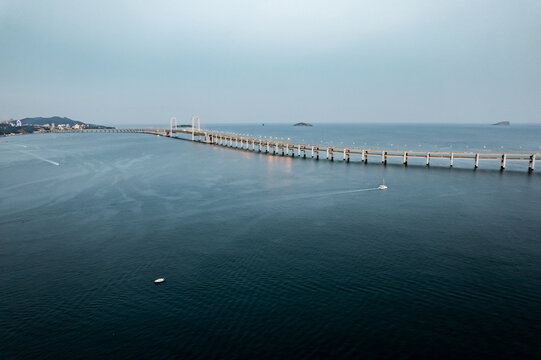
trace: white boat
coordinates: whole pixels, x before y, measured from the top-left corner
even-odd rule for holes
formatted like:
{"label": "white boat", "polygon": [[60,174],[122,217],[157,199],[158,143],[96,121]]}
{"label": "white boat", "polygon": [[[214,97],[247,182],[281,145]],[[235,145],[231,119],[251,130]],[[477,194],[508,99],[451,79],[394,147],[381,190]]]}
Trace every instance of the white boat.
{"label": "white boat", "polygon": [[385,190],[389,188],[385,185],[383,184],[381,185],[379,185],[378,188],[380,190]]}
{"label": "white boat", "polygon": [[155,284],[159,284],[165,282],[165,278],[159,278],[154,281]]}

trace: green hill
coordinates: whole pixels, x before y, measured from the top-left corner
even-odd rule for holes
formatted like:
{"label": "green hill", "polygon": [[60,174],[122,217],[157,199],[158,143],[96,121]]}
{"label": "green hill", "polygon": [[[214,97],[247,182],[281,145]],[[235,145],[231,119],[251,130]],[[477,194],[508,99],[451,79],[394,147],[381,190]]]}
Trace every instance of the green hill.
{"label": "green hill", "polygon": [[[85,123],[81,121],[73,120],[66,117],[55,116],[51,117],[40,117],[26,118],[20,119],[22,126],[28,125],[39,126],[56,124],[55,125],[56,128],[60,125],[69,125],[71,128],[75,125],[86,125],[85,128],[90,129],[109,129],[113,127],[109,127],[100,125]],[[17,121],[10,122],[14,125],[17,125]]]}
{"label": "green hill", "polygon": [[65,117],[54,116],[48,118],[42,117],[26,118],[20,119],[22,125],[38,125],[43,126],[43,125],[55,123],[56,127],[61,124],[64,124],[72,126],[77,125],[83,125],[86,123],[79,121],[73,120],[69,118]]}

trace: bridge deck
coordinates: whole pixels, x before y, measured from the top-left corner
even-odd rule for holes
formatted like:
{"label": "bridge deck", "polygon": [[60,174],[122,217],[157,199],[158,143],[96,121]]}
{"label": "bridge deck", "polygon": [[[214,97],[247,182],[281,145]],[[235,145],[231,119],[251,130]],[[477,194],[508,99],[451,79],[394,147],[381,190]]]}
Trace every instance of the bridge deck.
{"label": "bridge deck", "polygon": [[381,163],[386,164],[389,157],[402,158],[403,165],[407,165],[409,158],[424,158],[428,167],[431,159],[446,159],[450,161],[450,166],[454,166],[454,160],[473,160],[475,169],[479,166],[479,162],[487,160],[500,161],[501,170],[505,169],[507,161],[529,161],[528,171],[534,171],[536,159],[541,157],[541,153],[513,153],[442,151],[383,149],[345,147],[328,145],[313,145],[300,143],[279,141],[275,139],[265,139],[234,135],[201,129],[181,128],[173,129],[91,129],[64,131],[57,132],[71,132],[100,133],[105,132],[128,133],[143,133],[173,137],[177,134],[191,135],[192,139],[210,144],[227,146],[240,149],[263,152],[286,155],[306,157],[308,153],[312,158],[318,159],[322,153],[328,160],[334,160],[335,155],[342,155],[344,161],[350,161],[351,156],[360,156],[362,162],[368,162],[369,157],[376,157],[381,158]]}

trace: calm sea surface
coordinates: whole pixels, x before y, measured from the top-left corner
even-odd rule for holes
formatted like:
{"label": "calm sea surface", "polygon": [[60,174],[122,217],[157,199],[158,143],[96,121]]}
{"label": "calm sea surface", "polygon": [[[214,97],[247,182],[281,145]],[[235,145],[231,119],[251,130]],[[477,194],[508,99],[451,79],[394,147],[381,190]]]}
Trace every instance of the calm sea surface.
{"label": "calm sea surface", "polygon": [[[0,359],[66,358],[412,358],[541,358],[541,168],[528,175],[527,163],[509,164],[509,171],[499,172],[499,163],[483,163],[475,172],[470,160],[450,169],[445,161],[426,169],[422,159],[405,168],[395,160],[388,164],[314,160],[260,154],[142,134],[47,134],[0,138]],[[541,152],[541,126],[319,125],[309,128],[261,124],[213,126],[234,133],[337,146],[386,147],[401,149]],[[388,191],[373,190],[385,179]],[[167,278],[162,286],[152,283],[158,276]]]}

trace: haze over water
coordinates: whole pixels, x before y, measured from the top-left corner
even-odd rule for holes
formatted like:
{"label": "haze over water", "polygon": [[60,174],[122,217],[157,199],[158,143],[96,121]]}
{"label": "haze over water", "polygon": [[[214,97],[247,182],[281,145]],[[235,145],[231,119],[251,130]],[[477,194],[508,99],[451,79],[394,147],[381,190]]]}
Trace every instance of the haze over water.
{"label": "haze over water", "polygon": [[[382,167],[378,158],[367,164],[293,158],[247,152],[143,134],[48,134],[0,138],[0,315],[0,357],[8,358],[104,357],[109,358],[300,358],[304,357],[379,358],[539,358],[538,340],[541,335],[541,243],[539,213],[541,178],[538,171],[528,175],[526,161],[500,173],[497,162],[474,171],[470,161],[450,170],[444,161],[429,168],[413,162],[407,167],[392,163]],[[261,124],[215,126],[229,131],[264,136],[291,137],[292,141],[381,144],[403,148],[404,143],[429,149],[449,147],[491,151],[522,148],[527,152],[539,148],[539,127],[510,127],[394,125],[320,125],[309,128]],[[373,190],[385,179],[388,191]],[[152,281],[163,276],[167,282],[157,287]]]}

